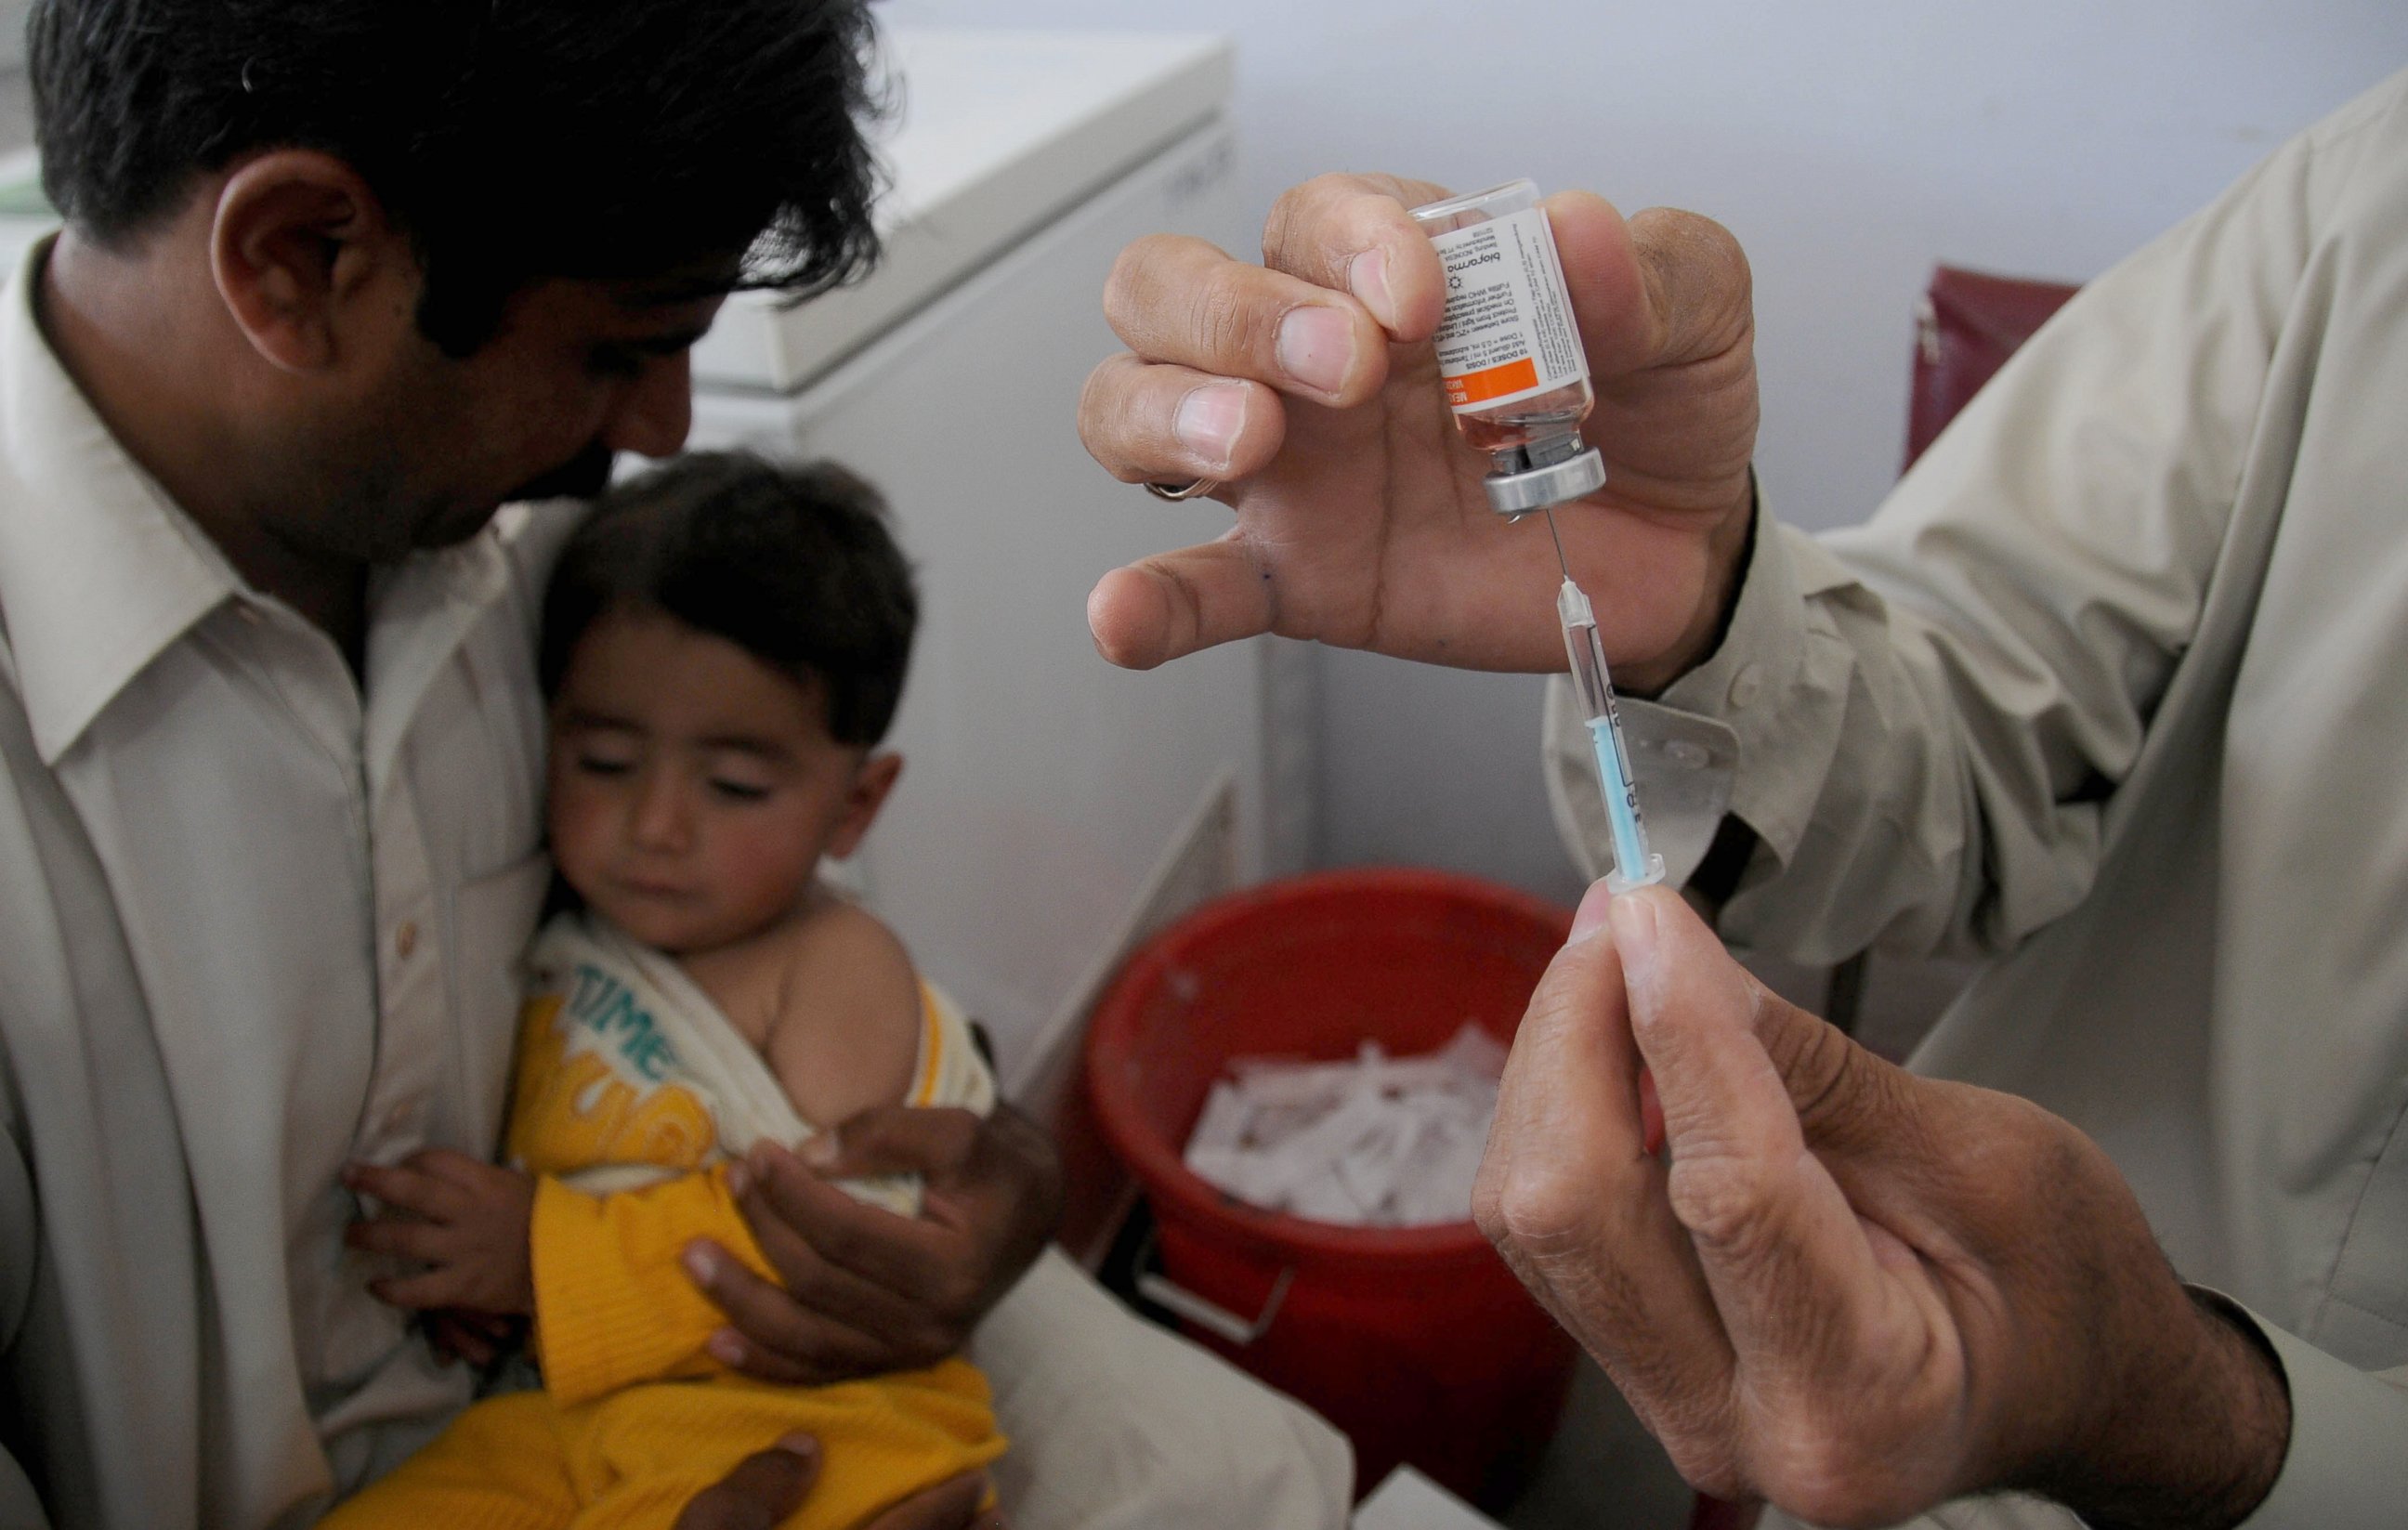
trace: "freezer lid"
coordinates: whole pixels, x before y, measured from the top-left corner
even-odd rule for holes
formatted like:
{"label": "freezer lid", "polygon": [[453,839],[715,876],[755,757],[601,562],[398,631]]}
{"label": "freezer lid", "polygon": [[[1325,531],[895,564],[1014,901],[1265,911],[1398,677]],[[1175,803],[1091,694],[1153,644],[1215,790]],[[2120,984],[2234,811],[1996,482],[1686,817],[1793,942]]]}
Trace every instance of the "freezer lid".
{"label": "freezer lid", "polygon": [[897,28],[884,33],[884,55],[899,85],[896,113],[882,134],[881,156],[893,179],[877,213],[885,256],[866,281],[787,308],[771,293],[737,293],[693,355],[696,385],[715,390],[787,393],[798,390],[1042,224],[1223,108],[1233,80],[1233,49],[1217,35]]}

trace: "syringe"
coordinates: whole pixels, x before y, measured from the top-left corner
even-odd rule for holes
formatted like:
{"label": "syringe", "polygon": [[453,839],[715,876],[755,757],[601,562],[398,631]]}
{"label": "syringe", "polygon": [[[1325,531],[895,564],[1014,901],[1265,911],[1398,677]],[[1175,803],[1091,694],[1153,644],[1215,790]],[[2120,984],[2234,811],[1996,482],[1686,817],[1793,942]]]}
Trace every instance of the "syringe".
{"label": "syringe", "polygon": [[1570,578],[1550,509],[1545,513],[1565,575],[1556,601],[1573,680],[1592,737],[1617,865],[1606,879],[1612,894],[1662,881],[1666,874],[1664,859],[1649,850],[1618,713],[1590,601]]}

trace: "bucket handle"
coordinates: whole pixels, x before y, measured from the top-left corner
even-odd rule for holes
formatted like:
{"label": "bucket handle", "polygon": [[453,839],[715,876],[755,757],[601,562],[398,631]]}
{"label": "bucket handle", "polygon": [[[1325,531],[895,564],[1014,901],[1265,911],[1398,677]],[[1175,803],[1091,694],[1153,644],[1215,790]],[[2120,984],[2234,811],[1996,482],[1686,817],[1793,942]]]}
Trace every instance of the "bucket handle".
{"label": "bucket handle", "polygon": [[1150,1268],[1157,1244],[1157,1231],[1149,1227],[1135,1261],[1135,1287],[1144,1298],[1195,1323],[1236,1346],[1246,1347],[1260,1338],[1271,1326],[1297,1273],[1295,1265],[1283,1266],[1257,1317],[1249,1321],[1179,1285]]}

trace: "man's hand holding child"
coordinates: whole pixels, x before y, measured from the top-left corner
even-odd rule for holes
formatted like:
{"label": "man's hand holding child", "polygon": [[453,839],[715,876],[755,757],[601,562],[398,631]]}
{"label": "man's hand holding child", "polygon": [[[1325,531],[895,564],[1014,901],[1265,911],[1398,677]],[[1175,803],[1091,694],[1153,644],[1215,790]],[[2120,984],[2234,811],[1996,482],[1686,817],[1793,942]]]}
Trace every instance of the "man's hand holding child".
{"label": "man's hand holding child", "polygon": [[[801,1153],[758,1144],[733,1177],[738,1203],[781,1284],[763,1280],[709,1239],[697,1239],[686,1253],[689,1275],[730,1321],[710,1342],[714,1356],[760,1380],[809,1385],[930,1364],[959,1350],[979,1322],[1031,1265],[1057,1223],[1063,1196],[1059,1162],[1041,1128],[1006,1105],[983,1119],[965,1109],[872,1108],[812,1140]],[[893,1172],[917,1173],[924,1182],[923,1214],[911,1220],[855,1200],[831,1181]]]}

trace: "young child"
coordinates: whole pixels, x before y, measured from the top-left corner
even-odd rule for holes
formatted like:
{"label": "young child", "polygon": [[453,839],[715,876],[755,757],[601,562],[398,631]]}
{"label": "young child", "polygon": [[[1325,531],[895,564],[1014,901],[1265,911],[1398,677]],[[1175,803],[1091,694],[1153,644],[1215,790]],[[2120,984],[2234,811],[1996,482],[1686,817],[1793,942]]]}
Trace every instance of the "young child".
{"label": "young child", "polygon": [[[576,908],[551,920],[532,947],[504,1169],[433,1153],[356,1178],[387,1209],[364,1226],[363,1246],[408,1249],[428,1269],[376,1287],[386,1299],[472,1323],[529,1313],[545,1388],[486,1399],[389,1476],[336,1510],[329,1526],[663,1525],[743,1457],[799,1430],[821,1441],[824,1470],[797,1525],[844,1527],[1001,1453],[984,1379],[965,1361],[815,1389],[770,1386],[726,1370],[704,1347],[721,1319],[680,1278],[637,1286],[621,1279],[634,1246],[669,1253],[705,1225],[724,1237],[727,1165],[763,1136],[789,1144],[882,1102],[991,1108],[994,1088],[958,1009],[923,980],[893,933],[817,879],[820,861],[853,851],[899,776],[900,757],[875,751],[898,702],[917,608],[909,573],[868,488],[835,468],[784,469],[746,454],[695,454],[611,493],[567,546],[546,599],[540,667],[552,703],[549,845]],[[908,1177],[845,1186],[906,1215],[918,1211],[918,1183]],[[771,1267],[748,1238],[733,1251],[765,1275]]]}

